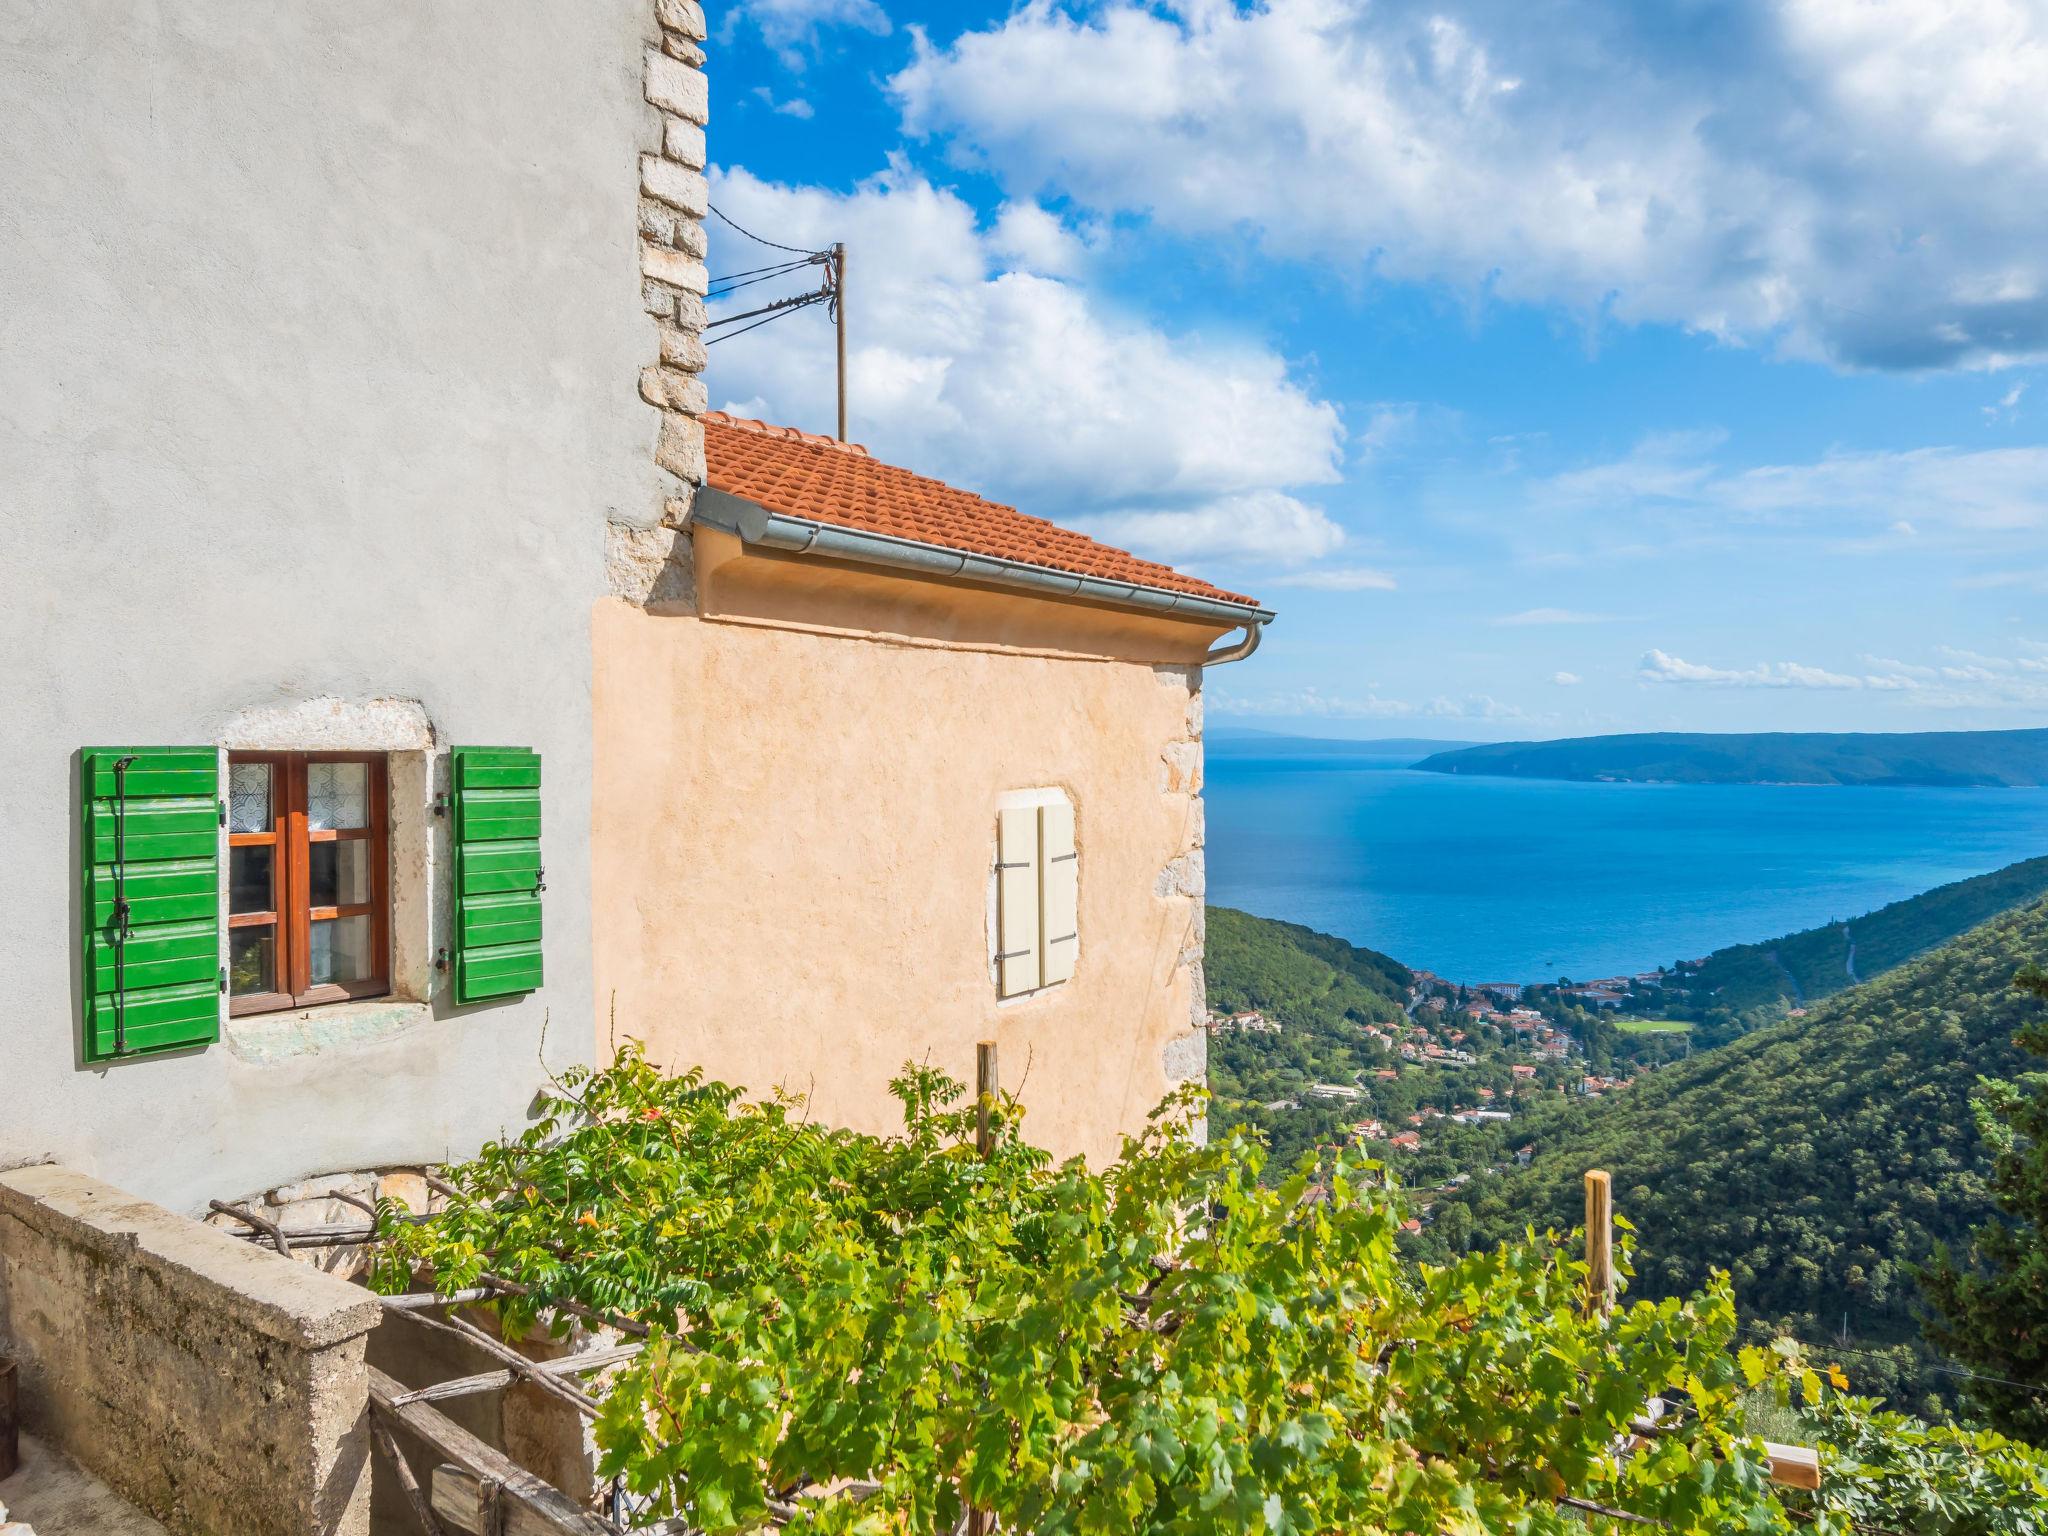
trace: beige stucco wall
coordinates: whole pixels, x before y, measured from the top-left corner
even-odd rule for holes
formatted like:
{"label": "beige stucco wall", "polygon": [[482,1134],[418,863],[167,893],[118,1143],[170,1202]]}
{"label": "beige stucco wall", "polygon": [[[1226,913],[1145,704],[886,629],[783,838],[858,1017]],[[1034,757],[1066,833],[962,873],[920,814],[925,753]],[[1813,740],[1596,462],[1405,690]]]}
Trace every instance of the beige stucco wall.
{"label": "beige stucco wall", "polygon": [[[654,1060],[747,1085],[808,1093],[816,1116],[873,1131],[901,1125],[886,1083],[911,1058],[973,1081],[976,1041],[997,1040],[1006,1088],[1021,1084],[1029,1136],[1058,1153],[1107,1158],[1179,1079],[1200,1074],[1201,841],[1199,656],[1214,630],[737,551],[723,535],[698,534],[699,617],[602,600],[595,609],[594,963],[599,1028],[646,1039]],[[989,891],[999,795],[1052,785],[1074,802],[1080,855],[1080,963],[1071,981],[1020,1000],[999,1003],[990,970]]]}

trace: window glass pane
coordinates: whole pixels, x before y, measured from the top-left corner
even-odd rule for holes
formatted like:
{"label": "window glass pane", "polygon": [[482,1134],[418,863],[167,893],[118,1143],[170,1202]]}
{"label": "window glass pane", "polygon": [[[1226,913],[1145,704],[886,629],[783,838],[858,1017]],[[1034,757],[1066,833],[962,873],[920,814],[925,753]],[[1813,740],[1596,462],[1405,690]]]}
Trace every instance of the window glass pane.
{"label": "window glass pane", "polygon": [[229,830],[233,832],[269,832],[273,826],[271,779],[271,764],[264,762],[231,762],[229,773]]}
{"label": "window glass pane", "polygon": [[310,905],[314,908],[363,904],[370,901],[370,845],[366,840],[315,842],[309,845],[309,879]]}
{"label": "window glass pane", "polygon": [[264,926],[231,929],[229,976],[231,994],[239,996],[279,991],[274,982],[274,929]]}
{"label": "window glass pane", "polygon": [[368,979],[374,971],[371,954],[372,932],[370,917],[361,916],[313,921],[310,935],[310,980],[313,985],[350,982]]}
{"label": "window glass pane", "polygon": [[306,765],[308,826],[316,830],[362,828],[368,826],[368,765],[363,763],[316,763]]}
{"label": "window glass pane", "polygon": [[274,846],[236,846],[230,848],[230,913],[260,912],[273,910],[273,875],[275,851]]}

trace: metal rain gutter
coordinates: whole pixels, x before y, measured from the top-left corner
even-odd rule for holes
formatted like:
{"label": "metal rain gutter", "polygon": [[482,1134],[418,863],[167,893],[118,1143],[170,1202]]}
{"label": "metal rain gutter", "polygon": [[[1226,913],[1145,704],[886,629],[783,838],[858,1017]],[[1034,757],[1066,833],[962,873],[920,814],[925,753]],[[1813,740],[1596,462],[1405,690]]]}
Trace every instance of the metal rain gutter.
{"label": "metal rain gutter", "polygon": [[846,528],[776,512],[747,499],[707,486],[697,490],[692,519],[731,534],[747,545],[826,557],[1100,603],[1155,614],[1187,617],[1245,628],[1244,638],[1210,652],[1203,664],[1220,664],[1249,656],[1258,646],[1261,627],[1276,616],[1271,610],[1140,585],[1091,577],[1003,557],[970,553],[885,534]]}

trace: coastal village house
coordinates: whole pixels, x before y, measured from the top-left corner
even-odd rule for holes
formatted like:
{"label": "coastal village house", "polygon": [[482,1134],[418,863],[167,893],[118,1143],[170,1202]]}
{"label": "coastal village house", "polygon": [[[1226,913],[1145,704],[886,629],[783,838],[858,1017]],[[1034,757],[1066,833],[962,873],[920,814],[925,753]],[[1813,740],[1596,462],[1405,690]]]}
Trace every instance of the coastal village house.
{"label": "coastal village house", "polygon": [[[712,413],[704,376],[706,17],[688,0],[546,0],[489,18],[451,0],[275,7],[33,0],[0,25],[1,228],[0,458],[10,502],[0,533],[0,805],[10,877],[0,888],[0,964],[13,990],[0,1030],[0,1339],[29,1429],[175,1531],[368,1531],[399,1506],[368,1452],[365,1370],[415,1364],[331,1247],[293,1265],[247,1239],[350,1221],[373,1195],[427,1205],[423,1169],[518,1131],[539,1085],[633,1034],[666,1066],[809,1095],[816,1116],[874,1130],[896,1123],[886,1082],[909,1059],[973,1079],[976,1042],[993,1039],[1037,1141],[1102,1159],[1175,1084],[1203,1074],[1201,692],[1204,667],[1248,655],[1270,614],[1251,601],[822,437]],[[569,1486],[582,1444],[545,1446],[512,1393],[468,1427]]]}
{"label": "coastal village house", "polygon": [[1106,1157],[1176,1083],[1204,1073],[1200,678],[1219,635],[1265,618],[1244,598],[875,459],[855,445],[713,413],[703,419],[708,478],[658,599],[600,602],[593,627],[597,761],[592,821],[596,970],[601,1012],[667,1064],[808,1095],[815,1114],[875,1131],[901,1123],[886,1084],[908,1061],[929,1062],[971,1082],[976,1041],[992,1040],[1027,1105],[1027,1132],[1053,1150]]}

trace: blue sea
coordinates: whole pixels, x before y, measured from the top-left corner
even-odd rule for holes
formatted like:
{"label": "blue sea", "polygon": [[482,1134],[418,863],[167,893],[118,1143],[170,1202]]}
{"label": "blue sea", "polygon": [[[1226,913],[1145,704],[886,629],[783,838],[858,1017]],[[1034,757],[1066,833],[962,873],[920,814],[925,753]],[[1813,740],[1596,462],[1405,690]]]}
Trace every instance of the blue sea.
{"label": "blue sea", "polygon": [[1459,981],[1524,981],[1632,972],[1852,916],[1935,886],[2048,852],[2048,790],[1599,784],[1420,773],[1413,757],[1283,738],[1212,738],[1207,751],[1209,900],[1310,926]]}

